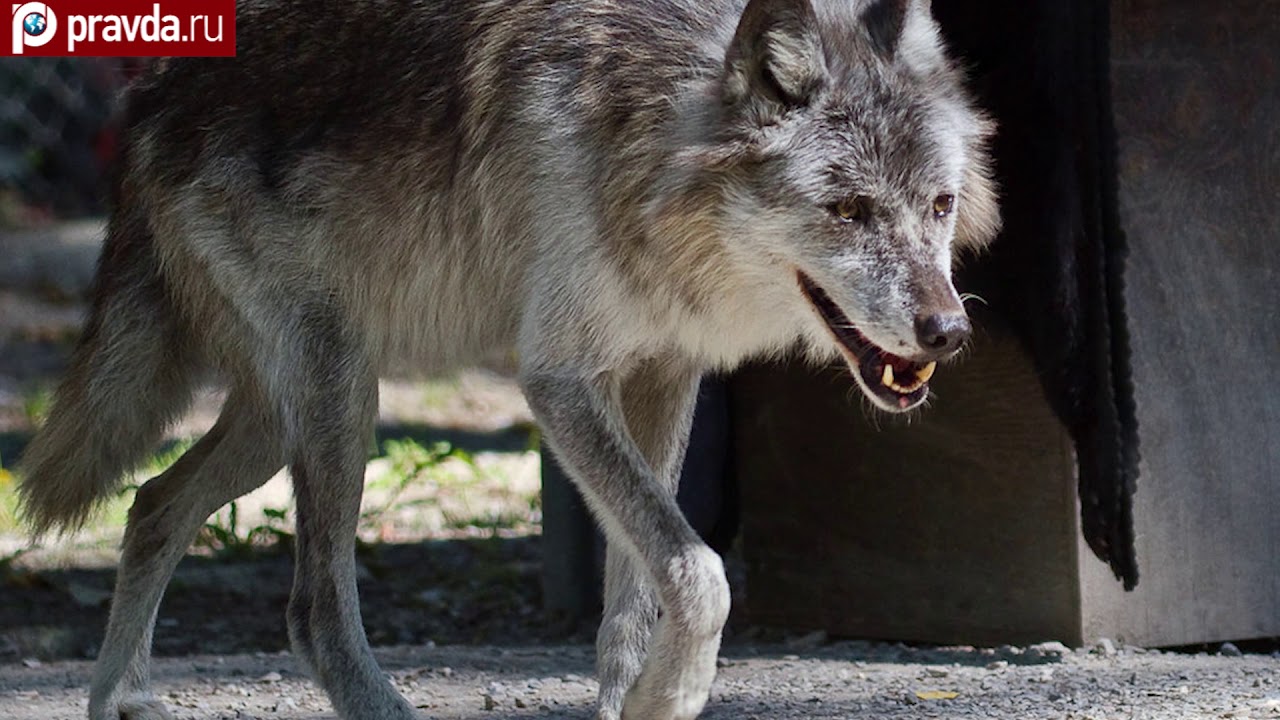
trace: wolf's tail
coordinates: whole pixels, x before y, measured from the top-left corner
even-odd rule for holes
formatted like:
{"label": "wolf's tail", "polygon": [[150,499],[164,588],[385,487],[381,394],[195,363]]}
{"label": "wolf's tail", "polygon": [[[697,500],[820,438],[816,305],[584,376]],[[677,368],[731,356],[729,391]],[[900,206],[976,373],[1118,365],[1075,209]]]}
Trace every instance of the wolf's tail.
{"label": "wolf's tail", "polygon": [[120,490],[124,476],[155,448],[172,419],[189,406],[197,375],[191,346],[160,269],[148,223],[140,214],[119,206],[109,224],[95,283],[91,313],[64,380],[58,389],[47,420],[22,456],[19,491],[21,512],[37,536],[54,529],[74,530],[85,522],[99,502]]}

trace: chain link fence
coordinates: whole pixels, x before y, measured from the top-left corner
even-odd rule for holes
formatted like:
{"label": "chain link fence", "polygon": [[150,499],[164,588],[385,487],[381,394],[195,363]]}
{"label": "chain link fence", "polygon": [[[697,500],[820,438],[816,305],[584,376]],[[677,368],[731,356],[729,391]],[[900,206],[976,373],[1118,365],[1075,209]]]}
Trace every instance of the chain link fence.
{"label": "chain link fence", "polygon": [[[0,61],[0,190],[6,197],[6,213],[21,212],[54,218],[71,218],[100,213],[103,205],[106,171],[115,148],[116,136],[115,115],[119,94],[139,64],[135,60],[117,59],[45,58],[16,58]],[[0,222],[14,219],[0,217]]]}

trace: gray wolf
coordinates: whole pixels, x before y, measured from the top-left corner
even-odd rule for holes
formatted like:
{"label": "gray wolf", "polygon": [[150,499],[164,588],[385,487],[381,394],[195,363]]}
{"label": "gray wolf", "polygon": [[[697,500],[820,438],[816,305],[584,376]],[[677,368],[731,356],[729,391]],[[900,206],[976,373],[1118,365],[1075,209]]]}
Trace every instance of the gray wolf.
{"label": "gray wolf", "polygon": [[157,604],[173,569],[207,515],[289,466],[297,501],[296,573],[287,618],[292,647],[345,719],[403,720],[413,712],[378,670],[361,628],[352,547],[380,375],[440,371],[500,347],[515,346],[523,390],[552,448],[566,466],[609,538],[604,618],[598,638],[601,720],[664,720],[694,718],[707,700],[730,598],[722,564],[684,521],[672,497],[700,375],[799,348],[819,362],[843,357],[870,401],[887,411],[906,411],[924,402],[935,363],[952,355],[970,330],[950,274],[958,249],[981,246],[995,233],[999,217],[984,144],[992,128],[965,93],[925,0],[469,0],[457,2],[241,0],[236,60],[175,59],[155,68],[129,91],[127,132],[91,317],[45,425],[27,451],[21,497],[35,532],[77,526],[154,444],[200,383],[219,378],[230,392],[215,427],[169,469],[140,488],[129,516],[113,607],[91,685],[89,715],[94,720],[153,720],[169,716],[149,688],[147,659]]}

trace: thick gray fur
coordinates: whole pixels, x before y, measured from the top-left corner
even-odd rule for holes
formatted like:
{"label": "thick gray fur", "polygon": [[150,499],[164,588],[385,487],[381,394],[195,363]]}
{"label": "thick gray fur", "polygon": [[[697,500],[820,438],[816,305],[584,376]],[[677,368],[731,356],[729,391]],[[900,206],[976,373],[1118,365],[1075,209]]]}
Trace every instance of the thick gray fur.
{"label": "thick gray fur", "polygon": [[[414,714],[378,670],[361,629],[353,551],[366,448],[377,405],[376,377],[442,371],[504,347],[518,350],[521,383],[548,440],[591,505],[610,542],[605,616],[599,639],[602,720],[681,720],[697,716],[707,699],[730,595],[721,563],[684,521],[673,498],[698,377],[752,358],[800,349],[819,362],[839,356],[831,329],[799,288],[799,270],[820,285],[864,336],[899,355],[929,360],[912,323],[927,313],[963,313],[949,276],[957,248],[983,246],[998,226],[984,143],[992,129],[963,91],[924,0],[686,0],[322,0],[307,2],[240,0],[237,60],[173,60],[156,67],[129,92],[129,125],[92,317],[45,427],[29,448],[20,493],[35,531],[76,528],[150,450],[202,381],[219,377],[231,391],[216,427],[172,467],[140,488],[129,521],[109,625],[91,685],[89,716],[94,720],[169,718],[148,685],[150,641],[157,605],[171,572],[207,515],[290,466],[297,496],[298,558],[288,624],[295,652],[324,687],[342,719],[402,720]],[[855,196],[870,199],[860,223],[841,222],[831,208]],[[955,212],[940,218],[931,209],[940,193],[957,197]]]}

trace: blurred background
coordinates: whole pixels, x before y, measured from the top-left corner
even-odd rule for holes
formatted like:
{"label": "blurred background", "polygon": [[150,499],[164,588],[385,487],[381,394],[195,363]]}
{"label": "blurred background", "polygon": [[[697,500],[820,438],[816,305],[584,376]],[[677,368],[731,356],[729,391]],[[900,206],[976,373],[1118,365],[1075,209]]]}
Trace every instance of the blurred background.
{"label": "blurred background", "polygon": [[0,190],[3,194],[0,221],[5,228],[26,227],[60,219],[82,218],[100,212],[106,171],[115,146],[117,130],[112,120],[119,92],[141,66],[140,60],[113,58],[23,58],[0,62]]}

